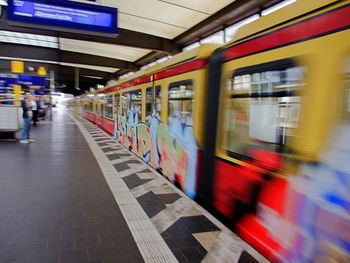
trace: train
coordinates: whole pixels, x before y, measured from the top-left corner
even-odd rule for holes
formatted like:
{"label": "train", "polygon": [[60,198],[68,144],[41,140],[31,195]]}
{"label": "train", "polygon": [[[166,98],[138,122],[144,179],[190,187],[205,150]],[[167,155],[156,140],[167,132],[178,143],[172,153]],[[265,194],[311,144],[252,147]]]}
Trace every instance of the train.
{"label": "train", "polygon": [[349,262],[350,258],[350,42],[350,1],[321,0],[315,1],[299,0],[292,4],[240,28],[233,40],[223,46],[206,44],[194,49],[181,53],[166,61],[136,73],[128,78],[113,82],[104,88],[74,100],[75,111],[99,126],[192,198],[227,221],[234,232],[272,262],[327,262],[331,259],[340,262]]}

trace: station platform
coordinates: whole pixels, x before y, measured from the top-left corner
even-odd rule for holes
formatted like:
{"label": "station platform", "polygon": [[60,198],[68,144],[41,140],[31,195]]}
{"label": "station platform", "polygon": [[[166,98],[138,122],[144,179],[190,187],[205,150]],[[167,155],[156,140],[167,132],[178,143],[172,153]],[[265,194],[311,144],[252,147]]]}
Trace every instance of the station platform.
{"label": "station platform", "polygon": [[264,258],[206,211],[165,179],[96,126],[81,117],[72,115],[68,111],[57,109],[53,117],[53,122],[40,123],[38,127],[32,129],[32,136],[36,143],[26,145],[0,141],[0,262],[61,262],[243,262],[268,262]]}

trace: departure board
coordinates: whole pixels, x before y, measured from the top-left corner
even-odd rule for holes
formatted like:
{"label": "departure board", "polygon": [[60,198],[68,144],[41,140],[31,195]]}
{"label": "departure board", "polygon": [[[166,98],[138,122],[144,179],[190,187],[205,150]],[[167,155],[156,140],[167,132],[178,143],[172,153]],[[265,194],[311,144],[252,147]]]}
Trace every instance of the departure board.
{"label": "departure board", "polygon": [[118,34],[117,19],[117,9],[98,5],[81,3],[80,2],[64,1],[42,0],[9,0],[7,18],[9,21],[20,22],[26,26],[37,25],[43,25],[55,30],[70,31],[69,29],[99,33],[112,34]]}

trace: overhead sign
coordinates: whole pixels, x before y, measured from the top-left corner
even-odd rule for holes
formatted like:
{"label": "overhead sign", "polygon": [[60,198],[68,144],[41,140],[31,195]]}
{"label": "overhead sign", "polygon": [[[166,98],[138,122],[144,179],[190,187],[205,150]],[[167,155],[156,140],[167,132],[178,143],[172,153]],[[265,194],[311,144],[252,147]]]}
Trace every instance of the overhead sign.
{"label": "overhead sign", "polygon": [[16,75],[6,74],[0,74],[0,87],[11,87],[9,86],[17,84],[18,80],[17,81],[17,77]]}
{"label": "overhead sign", "polygon": [[18,78],[18,84],[21,84],[29,86],[39,86],[43,87],[46,86],[46,81],[45,77],[36,76],[26,75],[19,75]]}
{"label": "overhead sign", "polygon": [[63,31],[68,31],[77,30],[81,33],[85,33],[116,34],[118,33],[117,20],[117,9],[98,5],[63,0],[59,1],[49,0],[8,0],[7,16],[8,20],[29,26],[38,27],[38,25],[44,25],[46,28]]}
{"label": "overhead sign", "polygon": [[14,73],[23,73],[24,71],[24,62],[22,61],[11,61],[11,72]]}
{"label": "overhead sign", "polygon": [[46,76],[47,73],[45,67],[41,66],[38,68],[37,74],[38,72],[38,75],[45,76]]}

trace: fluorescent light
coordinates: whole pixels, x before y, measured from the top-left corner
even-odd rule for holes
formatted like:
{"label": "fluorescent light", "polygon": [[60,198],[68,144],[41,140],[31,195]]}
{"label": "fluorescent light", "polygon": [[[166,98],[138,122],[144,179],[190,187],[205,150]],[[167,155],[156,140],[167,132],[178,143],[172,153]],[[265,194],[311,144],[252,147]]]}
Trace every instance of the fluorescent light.
{"label": "fluorescent light", "polygon": [[57,37],[48,36],[25,33],[15,32],[10,31],[0,30],[0,42],[8,43],[19,44],[44,47],[53,48],[57,49],[59,46]]}
{"label": "fluorescent light", "polygon": [[164,56],[166,57],[163,57],[159,59],[155,62],[160,63],[161,63],[169,59],[169,56]]}
{"label": "fluorescent light", "polygon": [[134,72],[131,72],[127,73],[123,75],[120,76],[119,79],[125,79],[135,74]]}
{"label": "fluorescent light", "polygon": [[262,11],[261,15],[264,16],[265,16],[274,12],[291,4],[297,1],[295,0],[288,0],[284,1],[278,4],[274,5],[273,6]]}
{"label": "fluorescent light", "polygon": [[34,59],[30,59],[14,57],[4,57],[0,56],[0,59],[3,60],[17,60],[27,62],[45,63],[48,64],[59,64],[59,62],[55,61],[40,60]]}
{"label": "fluorescent light", "polygon": [[96,79],[104,79],[102,77],[94,76],[86,75],[82,75],[82,77]]}
{"label": "fluorescent light", "polygon": [[63,66],[73,67],[77,67],[81,68],[90,69],[98,71],[100,71],[112,73],[116,72],[119,69],[117,68],[113,68],[100,66],[88,65],[84,64],[72,63],[60,62],[59,64]]}
{"label": "fluorescent light", "polygon": [[223,44],[224,42],[224,32],[222,31],[218,31],[220,32],[217,32],[209,36],[208,36],[200,41],[201,44],[210,43]]}
{"label": "fluorescent light", "polygon": [[189,45],[184,48],[183,47],[183,51],[185,51],[193,49],[200,46],[200,43],[199,42],[195,42],[195,43]]}

